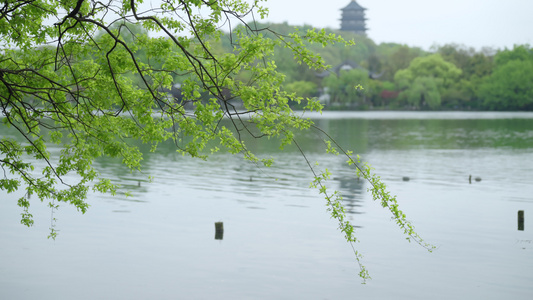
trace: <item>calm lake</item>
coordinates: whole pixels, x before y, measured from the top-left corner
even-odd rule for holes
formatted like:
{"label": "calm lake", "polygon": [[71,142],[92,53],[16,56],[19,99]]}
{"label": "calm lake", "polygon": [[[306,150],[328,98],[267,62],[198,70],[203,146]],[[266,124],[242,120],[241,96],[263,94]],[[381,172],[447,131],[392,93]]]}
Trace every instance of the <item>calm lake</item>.
{"label": "calm lake", "polygon": [[[368,184],[355,178],[353,170],[344,165],[345,158],[325,155],[321,136],[313,132],[301,133],[296,139],[311,162],[319,161],[319,168],[328,168],[333,174],[329,186],[342,192],[352,223],[357,225],[360,242],[354,246],[364,255],[363,262],[373,279],[364,284],[358,276],[359,269],[352,251],[326,210],[325,201],[316,190],[308,189],[312,176],[297,147],[288,147],[283,154],[267,141],[249,140],[250,149],[265,157],[274,157],[276,162],[272,168],[259,167],[236,156],[217,154],[204,161],[182,157],[169,145],[163,145],[158,153],[146,155],[143,174],[131,174],[115,160],[104,159],[97,162],[101,174],[115,179],[134,196],[91,194],[89,211],[84,215],[64,204],[55,215],[59,234],[56,241],[47,240],[50,224],[50,209],[33,198],[31,209],[35,219],[35,227],[27,228],[19,224],[21,209],[16,206],[17,194],[0,193],[0,299],[374,299],[533,299],[533,113],[399,112],[329,112],[313,116],[318,126],[330,133],[344,148],[353,150],[372,165],[398,199],[400,206],[425,240],[438,247],[433,253],[407,241],[385,210],[366,191]],[[224,222],[224,234],[215,240],[215,222]],[[524,211],[524,227],[518,228],[518,211]],[[12,131],[0,127],[1,136],[11,135]],[[155,177],[151,184],[147,179],[148,175]]]}

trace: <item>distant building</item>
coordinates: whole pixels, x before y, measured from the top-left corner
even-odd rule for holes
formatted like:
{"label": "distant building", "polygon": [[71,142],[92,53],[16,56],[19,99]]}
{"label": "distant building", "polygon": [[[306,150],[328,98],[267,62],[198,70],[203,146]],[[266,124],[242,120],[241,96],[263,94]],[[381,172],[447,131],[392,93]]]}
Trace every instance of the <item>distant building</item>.
{"label": "distant building", "polygon": [[365,22],[366,21],[365,14],[366,9],[362,7],[354,0],[352,0],[347,6],[341,9],[342,13],[341,18],[341,26],[340,30],[343,31],[353,32],[360,35],[366,35],[366,30],[367,30]]}

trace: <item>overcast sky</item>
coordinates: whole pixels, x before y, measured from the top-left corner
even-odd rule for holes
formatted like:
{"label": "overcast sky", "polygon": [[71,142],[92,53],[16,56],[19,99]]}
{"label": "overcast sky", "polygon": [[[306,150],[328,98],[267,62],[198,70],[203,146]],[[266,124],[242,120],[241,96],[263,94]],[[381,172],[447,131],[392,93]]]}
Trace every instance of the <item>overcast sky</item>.
{"label": "overcast sky", "polygon": [[[448,0],[444,1],[432,0],[356,0],[358,4],[367,9],[366,13],[368,30],[367,35],[377,43],[386,42],[392,42],[421,47],[427,51],[434,44],[456,43],[479,49],[485,46],[496,48],[512,48],[514,44],[528,44],[533,45],[533,0]],[[301,25],[306,24],[321,28],[327,27],[336,29],[340,27],[341,8],[349,4],[351,0],[268,0],[265,5],[271,10],[268,21],[278,23],[286,21],[292,25]]]}

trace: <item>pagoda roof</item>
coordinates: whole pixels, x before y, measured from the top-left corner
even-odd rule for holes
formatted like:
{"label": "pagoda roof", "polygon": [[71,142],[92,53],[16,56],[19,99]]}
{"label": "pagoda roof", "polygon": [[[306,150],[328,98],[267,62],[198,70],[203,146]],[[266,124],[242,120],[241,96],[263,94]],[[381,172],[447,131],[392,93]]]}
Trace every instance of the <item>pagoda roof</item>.
{"label": "pagoda roof", "polygon": [[352,0],[347,6],[341,9],[342,11],[349,10],[366,10],[366,8],[364,8],[358,4],[355,0]]}

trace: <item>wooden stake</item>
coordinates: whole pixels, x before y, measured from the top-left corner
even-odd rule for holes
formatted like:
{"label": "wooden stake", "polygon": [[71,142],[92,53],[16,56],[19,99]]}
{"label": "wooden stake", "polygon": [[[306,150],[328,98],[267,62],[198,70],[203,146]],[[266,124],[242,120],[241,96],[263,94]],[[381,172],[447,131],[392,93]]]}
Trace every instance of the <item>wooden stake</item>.
{"label": "wooden stake", "polygon": [[519,210],[518,213],[518,230],[520,231],[524,231],[524,212],[523,210]]}
{"label": "wooden stake", "polygon": [[215,222],[215,239],[218,240],[222,240],[223,238],[224,231],[223,222]]}

